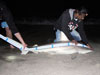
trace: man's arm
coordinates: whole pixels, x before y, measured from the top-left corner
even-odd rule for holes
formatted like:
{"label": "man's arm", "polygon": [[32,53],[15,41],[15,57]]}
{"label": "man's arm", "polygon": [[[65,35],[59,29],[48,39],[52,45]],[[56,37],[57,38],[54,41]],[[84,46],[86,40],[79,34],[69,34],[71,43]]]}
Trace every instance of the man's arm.
{"label": "man's arm", "polygon": [[27,45],[24,41],[20,33],[18,32],[14,34],[19,41],[21,42],[24,47],[24,49]]}
{"label": "man's arm", "polygon": [[70,33],[69,29],[67,28],[69,28],[68,25],[71,19],[70,20],[70,16],[67,12],[67,15],[65,12],[62,16],[61,26],[62,28],[61,29],[65,34],[68,38],[68,39],[72,41],[73,39],[74,41],[74,39]]}
{"label": "man's arm", "polygon": [[89,47],[87,48],[93,49],[89,44],[84,30],[83,25],[83,21],[79,23],[79,25],[78,30],[83,42]]}
{"label": "man's arm", "polygon": [[81,37],[83,42],[86,44],[88,44],[88,42],[84,29],[83,25],[83,21],[82,20],[79,24],[78,31]]}

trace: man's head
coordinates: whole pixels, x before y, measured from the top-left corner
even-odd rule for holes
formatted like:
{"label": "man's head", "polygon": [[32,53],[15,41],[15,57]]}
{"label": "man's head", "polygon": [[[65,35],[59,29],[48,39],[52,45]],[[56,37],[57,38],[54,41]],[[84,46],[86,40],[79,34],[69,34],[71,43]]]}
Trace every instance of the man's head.
{"label": "man's head", "polygon": [[80,20],[84,20],[85,17],[88,16],[87,10],[84,8],[80,8],[82,9],[76,9],[74,13],[74,17]]}

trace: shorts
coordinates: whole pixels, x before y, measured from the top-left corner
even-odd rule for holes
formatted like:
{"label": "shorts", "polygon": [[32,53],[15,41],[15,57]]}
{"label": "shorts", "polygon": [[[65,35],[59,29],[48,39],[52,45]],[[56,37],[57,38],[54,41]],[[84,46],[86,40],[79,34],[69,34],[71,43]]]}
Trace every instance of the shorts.
{"label": "shorts", "polygon": [[8,22],[3,21],[2,23],[1,21],[1,26],[2,28],[6,28],[9,27],[7,23]]}

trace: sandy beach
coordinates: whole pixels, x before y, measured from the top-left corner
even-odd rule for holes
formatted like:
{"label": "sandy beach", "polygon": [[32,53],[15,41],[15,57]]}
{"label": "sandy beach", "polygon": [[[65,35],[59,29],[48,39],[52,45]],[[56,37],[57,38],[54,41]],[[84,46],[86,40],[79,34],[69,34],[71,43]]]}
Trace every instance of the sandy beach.
{"label": "sandy beach", "polygon": [[[51,55],[47,53],[37,53],[39,54],[31,53],[31,52],[26,55],[21,55],[19,50],[15,48],[16,49],[10,49],[7,43],[1,40],[0,40],[2,43],[0,46],[0,75],[100,75],[100,43],[99,36],[98,38],[94,37],[96,38],[90,38],[91,36],[89,37],[90,39],[89,41],[90,43],[94,49],[94,51],[90,53],[86,54],[79,54],[75,53],[75,54],[57,55]],[[52,38],[54,38],[53,34],[54,33],[50,31],[52,30],[45,29],[46,30],[41,30],[41,32],[38,30],[36,30],[32,31],[32,29],[31,27],[22,29],[19,27],[19,29],[24,38],[28,45],[29,44],[31,46],[35,44],[46,44],[44,43],[52,42]],[[30,31],[27,30],[31,29]],[[26,32],[21,32],[24,31]],[[48,32],[46,31],[48,30]],[[25,37],[26,36],[28,37]]]}

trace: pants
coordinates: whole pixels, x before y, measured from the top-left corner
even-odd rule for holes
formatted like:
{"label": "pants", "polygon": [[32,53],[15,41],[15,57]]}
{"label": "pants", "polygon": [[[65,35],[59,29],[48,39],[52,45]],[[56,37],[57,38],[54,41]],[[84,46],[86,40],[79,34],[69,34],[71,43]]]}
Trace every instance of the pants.
{"label": "pants", "polygon": [[8,22],[3,21],[2,23],[1,21],[1,27],[4,28],[9,27],[7,23]]}
{"label": "pants", "polygon": [[[65,41],[69,41],[69,39],[67,37],[62,31],[58,30],[56,32],[56,40],[55,38],[54,42]],[[76,41],[80,41],[81,39],[80,35],[79,34],[76,30],[74,30],[71,32],[70,33],[72,36]]]}
{"label": "pants", "polygon": [[81,41],[82,40],[80,35],[76,30],[72,30],[74,31],[70,32],[73,37],[76,41]]}

